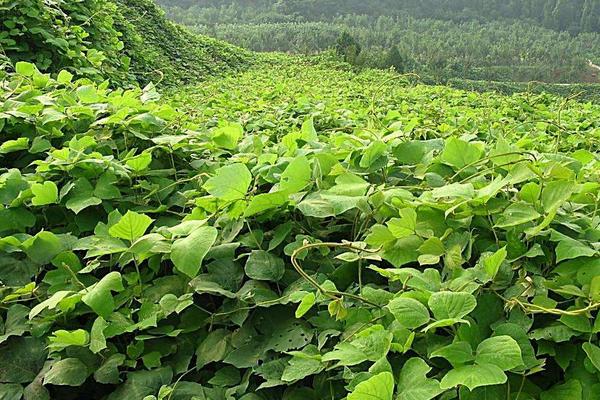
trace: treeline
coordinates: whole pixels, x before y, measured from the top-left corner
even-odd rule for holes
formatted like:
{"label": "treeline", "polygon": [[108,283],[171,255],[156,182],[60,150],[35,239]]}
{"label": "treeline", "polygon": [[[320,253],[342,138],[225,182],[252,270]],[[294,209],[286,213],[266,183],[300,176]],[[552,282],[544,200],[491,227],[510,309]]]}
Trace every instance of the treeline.
{"label": "treeline", "polygon": [[[163,4],[170,18],[194,28],[200,32],[255,51],[280,51],[294,53],[313,54],[337,47],[339,54],[354,65],[382,68],[394,67],[398,72],[413,72],[443,82],[453,78],[518,82],[541,81],[555,83],[598,82],[597,74],[587,67],[588,60],[600,60],[600,29],[595,28],[600,21],[600,0],[570,0],[566,2],[554,0],[457,0],[451,1],[429,0],[278,0],[156,0]],[[346,33],[361,51],[351,50],[349,55],[339,51],[338,40],[347,40]]]}
{"label": "treeline", "polygon": [[410,15],[416,18],[430,18],[458,22],[475,21],[486,22],[503,19],[522,20],[555,30],[569,32],[573,34],[584,32],[600,32],[600,0],[412,0],[157,0],[162,5],[168,7],[170,16],[189,25],[211,25],[223,23],[237,23],[242,21],[249,23],[316,21],[328,20],[334,17],[348,14],[378,16]]}
{"label": "treeline", "polygon": [[516,81],[577,82],[593,79],[586,67],[587,60],[600,58],[600,35],[591,33],[574,36],[518,22],[507,24],[500,22],[484,23],[472,22],[459,24],[451,22],[407,17],[379,17],[375,19],[365,16],[343,16],[327,22],[279,23],[257,24],[230,24],[200,27],[201,32],[256,51],[279,51],[310,54],[333,48],[341,34],[346,31],[361,45],[361,52],[352,60],[356,64],[382,68],[390,67],[390,52],[397,48],[403,61],[399,72],[411,71],[436,77],[441,81],[456,77],[479,80]]}

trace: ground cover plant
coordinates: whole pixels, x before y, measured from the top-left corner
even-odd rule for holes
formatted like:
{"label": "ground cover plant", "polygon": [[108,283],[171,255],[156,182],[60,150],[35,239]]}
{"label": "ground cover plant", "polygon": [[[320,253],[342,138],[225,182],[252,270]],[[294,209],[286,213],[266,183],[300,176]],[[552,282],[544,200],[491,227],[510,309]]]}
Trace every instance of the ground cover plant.
{"label": "ground cover plant", "polygon": [[543,95],[482,95],[440,87],[414,86],[397,75],[372,70],[357,74],[346,66],[278,56],[267,60],[242,75],[216,79],[162,99],[154,87],[115,91],[63,72],[54,77],[39,73],[33,64],[21,63],[2,81],[0,118],[2,130],[0,299],[1,303],[0,392],[7,399],[286,399],[595,399],[600,389],[596,314],[600,299],[598,270],[598,107]]}

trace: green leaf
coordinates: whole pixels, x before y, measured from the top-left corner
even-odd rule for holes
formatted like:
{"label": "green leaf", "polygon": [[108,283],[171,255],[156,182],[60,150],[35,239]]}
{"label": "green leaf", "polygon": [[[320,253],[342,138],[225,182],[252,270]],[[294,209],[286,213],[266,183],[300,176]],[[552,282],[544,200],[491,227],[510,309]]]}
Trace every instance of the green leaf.
{"label": "green leaf", "polygon": [[100,97],[97,92],[97,90],[94,86],[90,85],[85,85],[77,88],[76,92],[79,99],[83,104],[90,104],[95,103],[100,101]]}
{"label": "green leaf", "polygon": [[398,382],[398,388],[399,392],[396,400],[429,400],[433,399],[444,391],[437,380],[433,379],[427,378],[427,374],[433,369],[428,366],[426,362],[419,358],[415,357],[408,360],[404,365],[401,371]]}
{"label": "green leaf", "polygon": [[441,159],[444,163],[453,167],[457,170],[462,168],[479,160],[483,154],[480,146],[458,139],[454,137],[450,137],[446,142],[444,150],[441,155]]}
{"label": "green leaf", "polygon": [[42,231],[22,244],[28,257],[34,262],[41,265],[48,264],[53,258],[64,250],[63,243],[59,237],[52,233],[47,231]]}
{"label": "green leaf", "polygon": [[102,204],[102,200],[99,198],[94,196],[94,189],[88,180],[84,178],[80,178],[75,182],[75,186],[69,194],[69,197],[65,205],[68,209],[72,210],[75,214],[79,214],[83,210],[92,206]]}
{"label": "green leaf", "polygon": [[15,64],[15,69],[18,74],[25,76],[33,76],[37,69],[35,65],[31,63],[20,61]]}
{"label": "green leaf", "polygon": [[439,320],[448,319],[460,319],[464,317],[474,310],[477,305],[475,297],[469,293],[461,292],[449,292],[437,292],[432,294],[429,299],[428,304],[435,318]]}
{"label": "green leaf", "polygon": [[497,220],[495,227],[502,228],[508,228],[524,224],[537,219],[541,216],[531,205],[524,203],[514,203],[507,207]]}
{"label": "green leaf", "polygon": [[432,352],[431,355],[432,358],[441,357],[447,360],[451,363],[453,367],[457,367],[470,362],[474,360],[474,356],[473,351],[471,345],[467,342],[463,341],[459,341],[451,344],[438,349]]}
{"label": "green leaf", "polygon": [[568,200],[575,189],[575,183],[571,181],[553,181],[546,184],[542,193],[541,199],[543,207],[547,214],[550,214],[557,209]]}
{"label": "green leaf", "polygon": [[247,276],[253,279],[269,281],[278,281],[282,278],[285,271],[285,266],[282,259],[266,251],[260,250],[253,250],[247,260],[245,266],[245,271]]}
{"label": "green leaf", "polygon": [[471,391],[478,387],[502,384],[507,381],[507,377],[503,371],[495,365],[491,364],[479,364],[475,365],[468,365],[453,369],[446,374],[442,380],[440,385],[442,389],[447,390],[459,386],[466,386]]}
{"label": "green leaf", "polygon": [[40,339],[31,337],[16,337],[10,339],[0,347],[0,382],[7,383],[28,383],[34,380],[46,361],[47,353],[44,342]]}
{"label": "green leaf", "polygon": [[582,345],[582,347],[586,354],[589,359],[597,370],[600,371],[600,347],[588,342],[587,342]]}
{"label": "green leaf", "polygon": [[518,343],[514,339],[509,336],[494,336],[496,337],[489,338],[481,342],[477,349],[475,360],[476,364],[492,364],[506,371],[517,367],[523,365],[521,350]]}
{"label": "green leaf", "polygon": [[296,310],[295,315],[296,318],[300,318],[306,314],[315,304],[316,302],[316,298],[315,294],[311,292],[312,293],[307,293],[302,299]]}
{"label": "green leaf", "polygon": [[152,161],[152,152],[143,152],[143,153],[126,161],[126,165],[136,172],[141,172],[147,169],[150,165]]}
{"label": "green leaf", "polygon": [[348,395],[347,400],[393,400],[394,384],[394,380],[393,375],[389,372],[382,372],[358,384],[352,393]]}
{"label": "green leaf", "polygon": [[253,197],[250,201],[247,208],[244,212],[244,216],[249,217],[263,212],[271,209],[279,207],[285,204],[288,200],[289,195],[285,192],[274,192],[268,193],[259,194]]}
{"label": "green leaf", "polygon": [[124,364],[126,356],[122,354],[114,354],[107,358],[99,368],[95,370],[94,374],[94,378],[97,382],[105,384],[114,384],[119,383],[119,372],[118,367]]}
{"label": "green leaf", "polygon": [[117,389],[107,397],[107,400],[142,399],[147,396],[156,395],[162,386],[170,384],[173,377],[173,371],[169,366],[148,371],[141,371],[129,372],[125,383],[117,387]]}
{"label": "green leaf", "polygon": [[240,124],[236,123],[231,123],[220,127],[216,129],[213,133],[212,139],[216,145],[222,148],[230,150],[234,150],[242,137],[244,132],[243,128]]}
{"label": "green leaf", "polygon": [[391,300],[386,307],[394,316],[399,323],[403,326],[409,329],[417,328],[429,322],[430,318],[428,309],[420,301],[407,297],[396,297]]}
{"label": "green leaf", "polygon": [[566,383],[554,385],[551,389],[540,394],[540,400],[583,400],[582,393],[583,388],[579,380],[573,379],[566,381]]}
{"label": "green leaf", "polygon": [[114,300],[111,294],[111,291],[120,292],[124,289],[120,272],[113,271],[106,275],[97,283],[85,290],[82,299],[82,301],[103,318],[108,318],[114,309],[115,307]]}
{"label": "green leaf", "polygon": [[77,358],[66,358],[54,363],[44,377],[44,384],[60,385],[67,386],[81,386],[86,380],[89,374],[86,366],[82,361]]}
{"label": "green leaf", "polygon": [[96,354],[103,350],[107,348],[106,338],[103,331],[110,325],[101,317],[97,317],[92,326],[90,333],[90,343],[89,347],[91,352]]}
{"label": "green leaf", "polygon": [[279,190],[289,195],[296,193],[302,190],[307,186],[311,184],[311,170],[309,160],[304,156],[298,156],[292,160],[282,174],[279,184]]}
{"label": "green leaf", "polygon": [[245,197],[251,182],[252,176],[246,165],[238,163],[225,166],[218,169],[217,170],[214,177],[210,178],[203,186],[206,191],[212,195],[224,201],[232,201],[242,199]]}
{"label": "green leaf", "polygon": [[58,197],[58,189],[55,183],[50,181],[47,181],[42,184],[35,183],[31,186],[31,190],[34,195],[32,199],[32,204],[35,206],[40,206],[57,203]]}
{"label": "green leaf", "polygon": [[555,250],[556,254],[556,263],[566,260],[581,257],[591,257],[596,255],[596,250],[585,244],[579,241],[570,238],[564,237],[558,244]]}
{"label": "green leaf", "polygon": [[132,243],[144,235],[149,226],[150,226],[154,220],[144,214],[139,214],[129,210],[118,222],[109,229],[109,234],[114,237],[127,240]]}
{"label": "green leaf", "polygon": [[380,141],[373,141],[367,148],[364,152],[359,164],[360,168],[368,168],[387,151],[387,146],[384,142]]}
{"label": "green leaf", "polygon": [[215,242],[218,234],[216,228],[209,226],[203,226],[192,232],[188,237],[176,240],[172,246],[171,255],[171,259],[176,269],[191,278],[196,277],[201,268],[203,259]]}
{"label": "green leaf", "polygon": [[288,365],[283,372],[281,380],[285,382],[294,382],[303,379],[308,376],[316,374],[324,370],[325,366],[320,360],[318,348],[313,345],[309,345],[300,352],[292,352],[293,357],[288,361]]}
{"label": "green leaf", "polygon": [[25,137],[20,138],[15,140],[8,140],[3,142],[0,146],[0,154],[6,154],[11,153],[16,151],[27,150],[29,147],[29,139]]}
{"label": "green leaf", "polygon": [[500,267],[505,260],[507,256],[507,251],[505,246],[493,254],[489,255],[483,259],[482,263],[485,270],[489,278],[493,280],[497,274]]}
{"label": "green leaf", "polygon": [[61,83],[62,84],[66,84],[71,82],[74,76],[69,72],[66,70],[61,70],[58,75],[57,78],[57,82]]}
{"label": "green leaf", "polygon": [[14,384],[0,384],[0,400],[21,400],[23,396],[23,389],[22,385],[18,384]]}
{"label": "green leaf", "polygon": [[50,344],[47,347],[55,351],[60,351],[66,348],[71,346],[82,347],[87,345],[89,341],[89,336],[88,332],[82,329],[78,329],[73,331],[61,330],[54,331],[52,336],[49,337]]}

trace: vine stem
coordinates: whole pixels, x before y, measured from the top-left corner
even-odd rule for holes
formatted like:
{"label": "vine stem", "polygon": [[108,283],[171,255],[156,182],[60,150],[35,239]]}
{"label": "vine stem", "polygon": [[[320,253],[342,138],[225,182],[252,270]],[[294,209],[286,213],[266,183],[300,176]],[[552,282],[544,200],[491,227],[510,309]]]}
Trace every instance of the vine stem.
{"label": "vine stem", "polygon": [[350,293],[344,292],[327,290],[323,287],[312,277],[304,270],[298,261],[299,254],[304,251],[316,248],[344,248],[360,252],[375,253],[379,251],[379,249],[363,249],[351,243],[322,242],[324,243],[312,243],[306,244],[296,249],[291,256],[291,262],[298,274],[314,287],[322,294],[333,300],[341,300],[344,296],[367,304],[377,308],[381,308],[381,306],[361,296]]}

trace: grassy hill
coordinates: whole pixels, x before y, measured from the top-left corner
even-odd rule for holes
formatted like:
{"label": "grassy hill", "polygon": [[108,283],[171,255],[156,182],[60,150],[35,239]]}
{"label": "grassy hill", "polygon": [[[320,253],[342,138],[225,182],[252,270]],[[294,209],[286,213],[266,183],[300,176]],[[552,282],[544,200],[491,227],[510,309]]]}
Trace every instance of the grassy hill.
{"label": "grassy hill", "polygon": [[111,1],[89,0],[75,2],[64,0],[58,0],[51,3],[38,0],[29,0],[25,2],[13,1],[1,4],[0,13],[0,67],[10,70],[16,62],[23,61],[34,63],[40,71],[52,73],[67,69],[79,76],[85,76],[97,81],[109,78],[113,84],[158,81],[171,85],[195,82],[212,75],[244,67],[250,59],[249,53],[234,46],[203,36],[192,33],[166,19],[162,11],[151,0],[117,0]]}
{"label": "grassy hill", "polygon": [[209,37],[192,33],[186,29],[166,19],[163,11],[150,0],[115,0],[118,6],[122,16],[120,29],[124,34],[122,39],[125,45],[125,52],[131,59],[131,66],[130,70],[140,82],[153,81],[160,77],[165,82],[173,84],[178,83],[189,83],[200,80],[209,75],[221,74],[226,71],[240,68],[246,65],[250,58],[250,53],[237,47]]}

